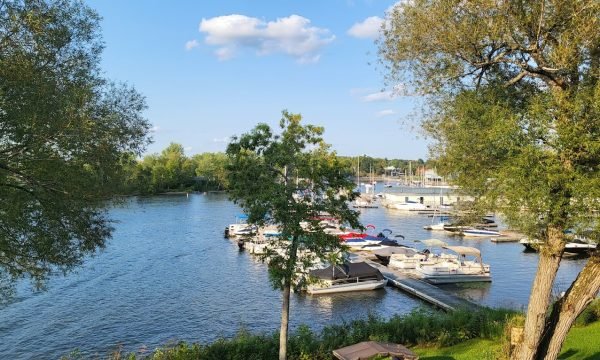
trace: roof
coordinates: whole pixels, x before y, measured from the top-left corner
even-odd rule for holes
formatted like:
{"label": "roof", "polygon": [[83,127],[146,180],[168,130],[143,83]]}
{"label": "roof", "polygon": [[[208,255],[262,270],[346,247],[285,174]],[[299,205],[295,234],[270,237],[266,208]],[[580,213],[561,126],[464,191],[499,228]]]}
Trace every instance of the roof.
{"label": "roof", "polygon": [[335,265],[335,272],[332,265],[331,265],[323,269],[310,270],[310,275],[317,277],[321,279],[333,280],[349,278],[363,277],[376,276],[380,281],[384,277],[378,269],[364,262],[349,263],[348,262],[340,265]]}
{"label": "roof", "polygon": [[419,251],[417,249],[401,246],[395,246],[393,247],[388,247],[373,251],[374,254],[382,256],[390,256],[394,254],[415,254]]}
{"label": "roof", "polygon": [[444,246],[445,249],[448,249],[462,255],[467,255],[480,256],[480,250],[477,249],[472,247],[462,246]]}
{"label": "roof", "polygon": [[354,360],[369,359],[377,355],[386,356],[394,356],[400,359],[414,360],[419,358],[416,354],[402,345],[393,343],[389,343],[370,341],[363,342],[335,350],[333,352],[334,357],[340,360]]}

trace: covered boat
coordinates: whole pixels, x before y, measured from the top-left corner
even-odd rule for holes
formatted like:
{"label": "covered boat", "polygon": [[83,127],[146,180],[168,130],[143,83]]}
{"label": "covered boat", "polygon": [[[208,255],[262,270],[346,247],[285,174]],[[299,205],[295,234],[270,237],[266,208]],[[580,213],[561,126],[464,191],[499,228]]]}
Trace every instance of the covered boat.
{"label": "covered boat", "polygon": [[[487,282],[491,281],[490,269],[489,265],[483,263],[480,252],[477,248],[462,246],[444,246],[443,248],[454,252],[460,256],[456,258],[446,258],[434,263],[429,263],[423,262],[417,264],[416,269],[422,278],[427,281],[436,284],[466,282]],[[468,260],[467,256],[474,257],[474,260]]]}
{"label": "covered boat", "polygon": [[357,262],[353,263],[348,262],[337,265],[331,265],[325,268],[313,270],[309,272],[310,276],[317,279],[317,282],[308,286],[306,291],[310,294],[327,294],[343,292],[372,290],[384,287],[387,283],[387,281],[378,269],[364,262]]}

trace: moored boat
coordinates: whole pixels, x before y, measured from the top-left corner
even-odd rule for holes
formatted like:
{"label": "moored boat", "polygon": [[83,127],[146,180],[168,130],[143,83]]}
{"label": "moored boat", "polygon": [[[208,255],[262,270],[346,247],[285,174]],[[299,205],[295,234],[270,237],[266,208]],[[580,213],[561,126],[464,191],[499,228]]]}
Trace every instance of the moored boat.
{"label": "moored boat", "polygon": [[383,287],[387,284],[387,280],[378,269],[363,262],[350,263],[348,262],[338,265],[331,265],[323,269],[311,270],[308,274],[317,281],[307,287],[307,292],[314,295],[358,291],[375,290]]}
{"label": "moored boat", "polygon": [[[572,241],[566,243],[564,252],[568,255],[585,255],[597,249],[597,244],[588,240],[579,237],[575,237]],[[523,245],[527,251],[539,251],[539,246],[543,244],[541,240],[524,238],[518,242]]]}
{"label": "moored boat", "polygon": [[503,235],[499,232],[494,230],[483,229],[473,228],[468,228],[460,230],[459,235],[467,237],[495,237]]}
{"label": "moored boat", "polygon": [[[490,266],[482,262],[481,254],[479,250],[473,247],[459,246],[446,246],[443,248],[452,251],[460,256],[456,258],[446,258],[441,261],[430,263],[423,262],[417,263],[416,270],[422,279],[435,284],[467,282],[487,282],[491,281]],[[467,255],[473,257],[473,260],[467,259]]]}

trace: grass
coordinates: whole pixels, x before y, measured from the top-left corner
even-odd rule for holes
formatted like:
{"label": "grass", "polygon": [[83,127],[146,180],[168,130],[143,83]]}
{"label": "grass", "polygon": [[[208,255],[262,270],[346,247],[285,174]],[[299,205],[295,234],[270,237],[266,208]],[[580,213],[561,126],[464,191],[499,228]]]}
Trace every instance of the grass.
{"label": "grass", "polygon": [[[503,346],[500,341],[473,339],[453,346],[439,348],[418,346],[412,349],[419,355],[421,360],[472,360],[503,359]],[[572,328],[563,346],[563,349],[559,359],[580,360],[600,360],[600,322],[596,322],[586,326]]]}
{"label": "grass", "polygon": [[[332,350],[367,340],[395,342],[410,347],[424,360],[502,360],[508,357],[508,330],[513,326],[522,326],[523,315],[507,310],[482,308],[478,311],[461,310],[449,313],[424,309],[418,309],[408,314],[395,316],[386,320],[373,316],[341,324],[328,326],[318,333],[303,325],[291,334],[288,343],[288,356],[290,360],[331,360]],[[105,359],[113,360],[190,360],[194,359],[209,360],[247,360],[276,359],[278,350],[278,334],[253,334],[245,330],[241,330],[234,338],[220,339],[210,344],[197,344],[181,343],[162,347],[149,354],[126,354],[119,349]],[[578,326],[572,328],[563,347],[561,359],[600,360],[600,303],[598,299],[577,322]],[[75,352],[61,359],[66,360],[80,360],[86,357],[79,352]]]}

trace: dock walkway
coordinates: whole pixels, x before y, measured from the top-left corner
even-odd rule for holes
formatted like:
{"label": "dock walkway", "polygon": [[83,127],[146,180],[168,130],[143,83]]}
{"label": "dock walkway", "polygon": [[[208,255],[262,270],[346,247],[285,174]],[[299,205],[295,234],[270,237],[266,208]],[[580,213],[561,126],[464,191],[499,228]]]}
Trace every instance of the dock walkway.
{"label": "dock walkway", "polygon": [[447,311],[453,311],[460,308],[465,308],[475,310],[479,308],[479,305],[451,293],[436,286],[419,279],[411,277],[406,274],[400,272],[386,267],[363,256],[359,255],[362,260],[379,269],[384,276],[388,279],[388,284],[393,286],[422,300],[427,302]]}

